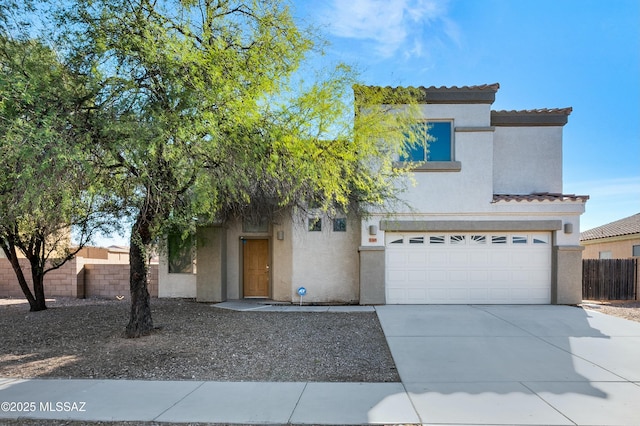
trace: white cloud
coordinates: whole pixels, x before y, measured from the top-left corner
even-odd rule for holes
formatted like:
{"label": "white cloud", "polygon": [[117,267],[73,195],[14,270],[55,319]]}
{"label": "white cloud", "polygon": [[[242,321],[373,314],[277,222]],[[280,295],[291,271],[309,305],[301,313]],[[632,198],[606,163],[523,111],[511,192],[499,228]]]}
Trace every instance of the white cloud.
{"label": "white cloud", "polygon": [[330,32],[338,37],[349,38],[372,42],[376,51],[380,56],[389,57],[399,52],[406,56],[419,57],[424,54],[424,37],[425,27],[432,27],[433,33],[440,31],[458,45],[460,37],[457,25],[446,16],[446,0],[332,0],[331,9],[328,13],[327,22]]}

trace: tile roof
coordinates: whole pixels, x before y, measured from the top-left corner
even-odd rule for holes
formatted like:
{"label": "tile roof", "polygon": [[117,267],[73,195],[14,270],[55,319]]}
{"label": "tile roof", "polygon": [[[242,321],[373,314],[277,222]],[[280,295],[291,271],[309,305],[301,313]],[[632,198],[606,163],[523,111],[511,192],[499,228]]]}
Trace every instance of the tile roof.
{"label": "tile roof", "polygon": [[414,86],[404,87],[354,85],[353,89],[357,101],[366,103],[369,97],[379,103],[396,104],[400,104],[406,101],[409,97],[416,102],[420,103],[435,104],[492,104],[495,100],[495,95],[500,86],[498,82],[491,84],[466,86],[438,87],[433,86],[427,87],[423,86],[415,87]]}
{"label": "tile roof", "polygon": [[523,110],[509,110],[491,111],[491,126],[564,126],[568,121],[568,117],[572,111],[572,107],[564,108],[551,108]]}
{"label": "tile roof", "polygon": [[632,216],[625,218],[582,232],[580,236],[581,241],[626,235],[635,234],[640,234],[640,213],[639,213]]}
{"label": "tile roof", "polygon": [[493,113],[507,115],[512,115],[535,114],[562,114],[569,115],[572,111],[572,107],[567,107],[563,108],[544,108],[540,109],[518,110],[496,110],[492,111]]}
{"label": "tile roof", "polygon": [[542,192],[543,193],[521,194],[493,194],[493,203],[503,201],[508,202],[513,201],[520,202],[525,201],[529,202],[534,201],[580,201],[585,202],[589,199],[589,195],[582,195],[566,194]]}

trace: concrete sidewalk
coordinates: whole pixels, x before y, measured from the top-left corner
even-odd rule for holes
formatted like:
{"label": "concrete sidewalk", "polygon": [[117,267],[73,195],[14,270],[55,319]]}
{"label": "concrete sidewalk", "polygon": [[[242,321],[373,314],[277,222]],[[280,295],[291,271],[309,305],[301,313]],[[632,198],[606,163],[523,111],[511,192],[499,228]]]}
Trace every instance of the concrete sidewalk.
{"label": "concrete sidewalk", "polygon": [[0,379],[0,418],[66,419],[84,421],[131,421],[240,423],[347,424],[377,423],[382,424],[469,424],[640,425],[640,323],[564,306],[380,306],[376,310],[403,383],[297,383],[91,380],[32,380]]}
{"label": "concrete sidewalk", "polygon": [[[352,424],[375,423],[419,423],[419,420],[401,383],[299,383],[168,381],[81,380],[9,380],[0,381],[0,402],[18,411],[1,410],[0,418],[12,418],[63,419],[89,421],[150,421],[179,423],[184,422],[247,423]],[[25,407],[25,402],[34,403]]]}

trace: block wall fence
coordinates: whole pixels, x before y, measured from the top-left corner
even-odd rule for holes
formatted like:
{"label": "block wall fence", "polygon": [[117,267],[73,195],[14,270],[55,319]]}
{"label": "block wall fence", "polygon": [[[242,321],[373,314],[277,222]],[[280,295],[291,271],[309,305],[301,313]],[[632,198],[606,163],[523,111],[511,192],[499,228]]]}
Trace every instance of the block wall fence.
{"label": "block wall fence", "polygon": [[[45,276],[45,297],[102,298],[113,298],[123,295],[126,299],[130,299],[129,286],[129,264],[84,263],[84,258],[76,258],[68,262],[59,269],[48,272]],[[15,273],[8,259],[0,257],[0,298],[25,298],[18,284]],[[150,264],[149,269],[149,292],[152,297],[158,297],[158,264]],[[29,263],[21,258],[21,264],[29,286],[33,290]]]}

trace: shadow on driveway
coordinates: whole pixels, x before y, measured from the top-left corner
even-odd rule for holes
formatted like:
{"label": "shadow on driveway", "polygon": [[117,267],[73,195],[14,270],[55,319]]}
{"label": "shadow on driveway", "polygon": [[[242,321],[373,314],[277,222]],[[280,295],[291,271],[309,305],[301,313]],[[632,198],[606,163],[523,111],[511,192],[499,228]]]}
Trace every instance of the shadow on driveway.
{"label": "shadow on driveway", "polygon": [[491,422],[500,423],[519,422],[524,418],[535,419],[534,423],[565,424],[569,418],[573,423],[609,424],[631,424],[640,421],[634,403],[640,398],[640,368],[640,324],[570,306],[530,306],[450,305],[394,306],[377,307],[377,312],[402,381],[423,421],[465,423]]}

